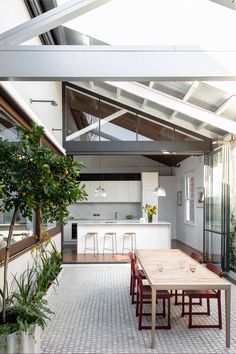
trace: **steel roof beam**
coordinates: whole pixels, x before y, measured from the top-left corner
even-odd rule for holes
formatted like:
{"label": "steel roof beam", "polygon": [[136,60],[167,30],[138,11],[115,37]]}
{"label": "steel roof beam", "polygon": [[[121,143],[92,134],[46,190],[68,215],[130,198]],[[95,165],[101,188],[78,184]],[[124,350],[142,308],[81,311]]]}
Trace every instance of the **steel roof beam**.
{"label": "steel roof beam", "polygon": [[123,109],[110,115],[104,118],[97,122],[93,123],[88,126],[77,131],[71,134],[66,137],[66,141],[70,141],[75,139],[83,135],[92,131],[93,130],[98,128],[98,127],[103,125],[123,115],[128,112],[127,111]]}
{"label": "steel roof beam", "polygon": [[150,88],[138,83],[130,82],[110,82],[105,82],[110,85],[121,88],[121,89],[139,97],[145,98],[151,101],[160,105],[179,112],[185,115],[193,118],[199,121],[216,127],[224,131],[234,134],[236,134],[236,122],[223,117],[220,117],[216,114],[212,112],[208,111],[196,106],[183,101],[172,96],[168,95],[156,90]]}
{"label": "steel roof beam", "polygon": [[104,81],[108,80],[127,81],[190,81],[202,80],[205,81],[213,80],[217,81],[222,80],[231,80],[236,79],[236,51],[204,51],[199,49],[188,47],[154,47],[140,46],[136,47],[118,46],[37,46],[21,45],[19,46],[4,46],[0,47],[0,80],[55,81]]}
{"label": "steel roof beam", "polygon": [[[195,81],[190,87],[187,91],[182,100],[184,101],[182,102],[187,102],[188,100],[195,91],[199,85],[199,82],[197,81]],[[171,115],[169,119],[172,120],[175,118],[178,112],[179,111],[174,111]]]}
{"label": "steel roof beam", "polygon": [[15,45],[24,43],[24,42],[63,24],[96,8],[112,0],[72,0],[64,4],[46,12],[34,18],[7,31],[0,34],[0,46],[7,45]]}
{"label": "steel roof beam", "polygon": [[[218,107],[214,113],[217,115],[220,115],[231,106],[233,105],[233,104],[236,100],[236,96],[234,95],[233,95],[228,99],[223,103],[223,104]],[[201,130],[208,124],[203,122],[201,123],[197,126],[197,130]]]}
{"label": "steel roof beam", "polygon": [[82,155],[95,154],[127,154],[132,155],[141,154],[170,156],[171,155],[196,155],[206,153],[212,151],[212,145],[210,141],[111,141],[113,142],[108,141],[104,142],[100,141],[72,141],[68,142],[65,142],[65,146],[67,153],[78,154]]}
{"label": "steel roof beam", "polygon": [[219,135],[218,135],[205,129],[203,129],[200,134],[195,127],[197,126],[189,122],[184,121],[176,116],[174,122],[170,122],[168,115],[153,108],[146,106],[144,111],[142,110],[140,104],[135,102],[132,100],[123,96],[118,99],[115,95],[108,91],[95,85],[92,91],[89,87],[88,84],[80,82],[76,82],[74,83],[64,84],[73,90],[82,92],[89,95],[93,95],[98,98],[106,100],[110,103],[124,108],[131,112],[137,114],[145,119],[157,122],[158,124],[162,125],[180,132],[185,135],[193,137],[199,139],[217,139]]}

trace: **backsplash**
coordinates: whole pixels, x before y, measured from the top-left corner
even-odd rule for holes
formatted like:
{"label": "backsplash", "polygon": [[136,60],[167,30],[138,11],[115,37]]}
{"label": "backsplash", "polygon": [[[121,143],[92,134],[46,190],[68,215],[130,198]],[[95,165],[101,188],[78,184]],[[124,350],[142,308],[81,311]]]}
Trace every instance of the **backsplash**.
{"label": "backsplash", "polygon": [[125,220],[127,215],[133,215],[135,219],[139,219],[142,215],[141,204],[139,203],[98,203],[88,203],[84,204],[74,204],[69,207],[70,217],[73,217],[74,219],[89,220],[101,220],[112,219]]}

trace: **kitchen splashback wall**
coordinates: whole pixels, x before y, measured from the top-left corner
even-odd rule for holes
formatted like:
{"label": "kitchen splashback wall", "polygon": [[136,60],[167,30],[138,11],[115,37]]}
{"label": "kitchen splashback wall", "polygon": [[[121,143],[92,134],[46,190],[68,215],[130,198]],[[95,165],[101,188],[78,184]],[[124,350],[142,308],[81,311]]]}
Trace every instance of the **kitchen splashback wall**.
{"label": "kitchen splashback wall", "polygon": [[[141,204],[139,203],[98,203],[88,203],[84,204],[74,204],[69,207],[70,213],[70,217],[73,217],[74,219],[91,220],[115,219],[116,214],[117,212],[117,219],[122,220],[126,219],[126,216],[132,214],[135,218],[139,219],[142,215]],[[96,216],[93,214],[100,214]]]}

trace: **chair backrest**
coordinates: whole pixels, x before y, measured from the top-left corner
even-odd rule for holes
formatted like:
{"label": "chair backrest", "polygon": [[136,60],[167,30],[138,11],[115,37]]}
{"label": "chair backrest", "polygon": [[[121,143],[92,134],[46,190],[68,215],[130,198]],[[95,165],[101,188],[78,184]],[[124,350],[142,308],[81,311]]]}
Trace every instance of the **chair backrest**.
{"label": "chair backrest", "polygon": [[203,262],[203,261],[202,257],[198,254],[194,252],[191,253],[191,258],[192,258],[198,262],[198,263],[202,264]]}
{"label": "chair backrest", "polygon": [[224,274],[221,268],[211,263],[208,263],[206,267],[208,269],[220,277],[223,277]]}
{"label": "chair backrest", "polygon": [[129,252],[128,255],[130,259],[130,261],[134,260],[134,256],[133,252]]}
{"label": "chair backrest", "polygon": [[141,271],[139,269],[139,265],[137,261],[134,265],[135,274],[138,278],[138,287],[140,292],[144,291],[143,290],[143,284],[142,279],[143,281],[143,275]]}

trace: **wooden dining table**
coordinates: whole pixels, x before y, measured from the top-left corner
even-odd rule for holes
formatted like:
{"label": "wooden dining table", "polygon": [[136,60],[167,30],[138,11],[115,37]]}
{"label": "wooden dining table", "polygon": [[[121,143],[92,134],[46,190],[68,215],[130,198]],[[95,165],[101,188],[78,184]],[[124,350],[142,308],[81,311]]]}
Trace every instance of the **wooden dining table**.
{"label": "wooden dining table", "polygon": [[[138,249],[135,252],[135,256],[142,268],[152,289],[152,319],[151,342],[151,348],[155,348],[156,320],[156,290],[225,290],[225,325],[226,347],[230,348],[231,304],[231,286],[229,282],[221,278],[212,272],[208,270],[205,266],[200,264],[179,249],[152,249],[148,250]],[[193,269],[192,264],[195,264],[196,270],[192,272]]]}

